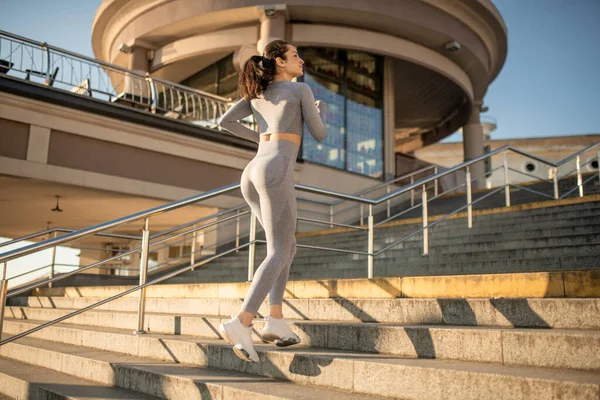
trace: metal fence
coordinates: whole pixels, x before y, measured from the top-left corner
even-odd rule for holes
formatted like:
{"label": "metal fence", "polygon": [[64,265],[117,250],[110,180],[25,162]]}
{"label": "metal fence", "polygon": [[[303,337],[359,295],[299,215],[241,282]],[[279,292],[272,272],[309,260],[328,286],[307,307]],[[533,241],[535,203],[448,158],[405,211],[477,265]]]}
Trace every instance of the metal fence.
{"label": "metal fence", "polygon": [[[231,104],[233,100],[153,77],[147,73],[140,73],[94,59],[43,43],[41,43],[0,30],[0,75],[6,75],[107,102],[131,107],[170,118],[182,120],[208,128],[218,128],[218,120]],[[249,120],[249,126],[254,124]]]}

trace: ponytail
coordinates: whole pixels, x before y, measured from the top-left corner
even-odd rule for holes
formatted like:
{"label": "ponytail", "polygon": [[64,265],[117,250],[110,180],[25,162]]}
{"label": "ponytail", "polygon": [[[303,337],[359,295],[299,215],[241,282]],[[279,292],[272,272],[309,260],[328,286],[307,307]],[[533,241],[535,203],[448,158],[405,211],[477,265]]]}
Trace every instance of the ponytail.
{"label": "ponytail", "polygon": [[282,40],[275,40],[267,45],[262,56],[253,56],[249,59],[245,63],[242,71],[239,76],[238,89],[242,96],[247,101],[259,97],[264,91],[277,72],[275,59],[278,57],[286,59],[285,53],[287,52],[287,47],[288,43]]}

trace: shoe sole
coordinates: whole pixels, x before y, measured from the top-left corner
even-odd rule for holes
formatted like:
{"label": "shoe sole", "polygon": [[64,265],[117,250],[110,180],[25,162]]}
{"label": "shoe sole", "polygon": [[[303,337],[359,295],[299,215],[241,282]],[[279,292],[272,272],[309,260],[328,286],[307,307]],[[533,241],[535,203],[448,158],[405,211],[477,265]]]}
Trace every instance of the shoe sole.
{"label": "shoe sole", "polygon": [[231,339],[225,328],[223,324],[220,324],[219,331],[223,339],[229,344],[234,346],[233,349],[234,353],[241,359],[247,362],[256,363],[256,361],[252,360],[248,352],[244,349],[235,344]]}
{"label": "shoe sole", "polygon": [[286,339],[284,340],[279,336],[273,333],[267,332],[263,334],[261,331],[261,336],[265,341],[270,342],[275,342],[276,346],[281,347],[287,347],[293,345],[299,344],[301,342],[298,342],[294,339]]}

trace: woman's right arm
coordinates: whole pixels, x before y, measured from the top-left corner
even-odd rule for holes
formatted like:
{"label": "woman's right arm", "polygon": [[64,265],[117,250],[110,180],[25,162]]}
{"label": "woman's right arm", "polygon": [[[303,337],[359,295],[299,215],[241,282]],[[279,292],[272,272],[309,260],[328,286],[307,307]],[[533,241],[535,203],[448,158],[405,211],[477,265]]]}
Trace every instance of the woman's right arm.
{"label": "woman's right arm", "polygon": [[305,83],[299,83],[301,90],[301,106],[303,119],[312,135],[318,142],[322,142],[326,137],[326,116],[327,108],[326,103],[321,101],[318,106],[318,109],[311,89],[309,85]]}
{"label": "woman's right arm", "polygon": [[254,142],[259,143],[260,141],[260,136],[258,132],[248,128],[238,121],[252,114],[252,110],[249,102],[242,98],[236,103],[220,118],[218,122],[220,126],[235,135]]}

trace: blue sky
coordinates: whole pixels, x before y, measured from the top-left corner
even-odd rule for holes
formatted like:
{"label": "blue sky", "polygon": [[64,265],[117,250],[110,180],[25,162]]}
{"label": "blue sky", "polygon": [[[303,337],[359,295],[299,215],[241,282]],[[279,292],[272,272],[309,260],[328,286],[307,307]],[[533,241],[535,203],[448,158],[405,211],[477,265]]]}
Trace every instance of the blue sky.
{"label": "blue sky", "polygon": [[[600,75],[596,71],[600,66],[600,0],[492,0],[503,16],[509,32],[509,48],[507,60],[501,73],[491,85],[484,100],[491,110],[485,114],[497,118],[498,128],[491,137],[498,139],[600,133]],[[91,46],[91,25],[100,0],[62,0],[55,2],[44,0],[1,0],[0,29],[14,33],[93,57]],[[447,138],[452,141],[461,141],[460,133]]]}

